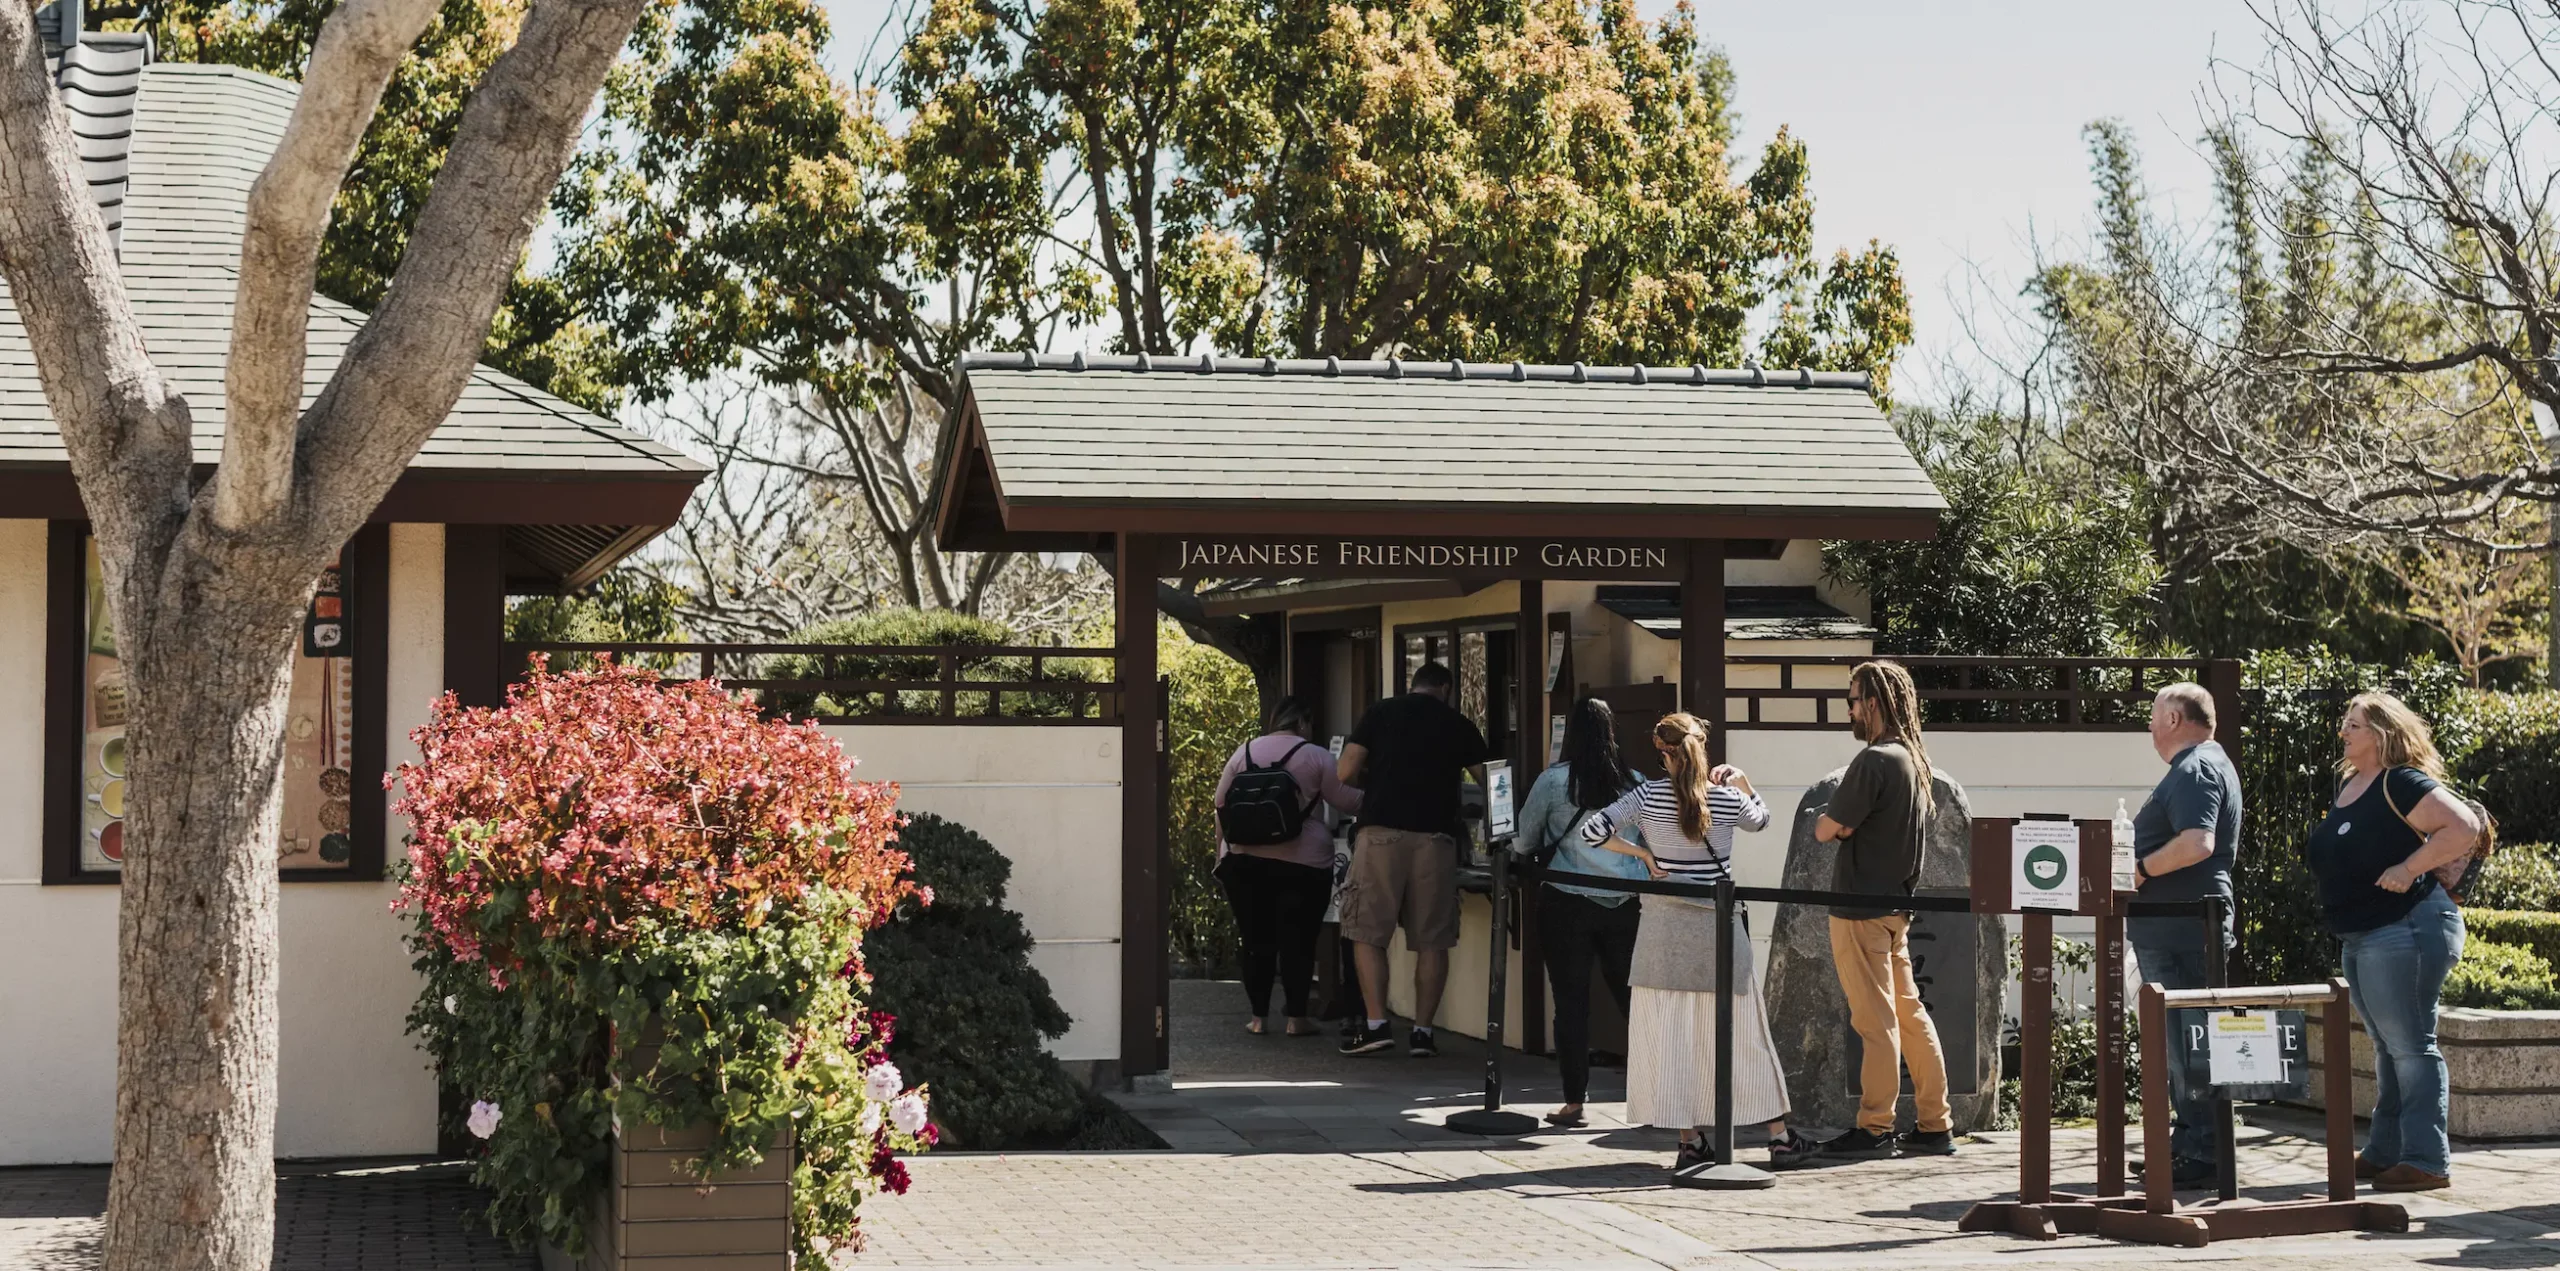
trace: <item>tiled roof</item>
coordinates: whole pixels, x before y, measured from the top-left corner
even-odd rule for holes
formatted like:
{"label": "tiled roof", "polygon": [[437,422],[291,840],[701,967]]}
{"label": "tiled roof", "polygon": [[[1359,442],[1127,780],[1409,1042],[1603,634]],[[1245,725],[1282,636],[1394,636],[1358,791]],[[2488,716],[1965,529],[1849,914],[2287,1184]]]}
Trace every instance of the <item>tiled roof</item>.
{"label": "tiled roof", "polygon": [[[208,464],[219,458],[224,412],[222,378],[228,348],[241,231],[249,188],[283,132],[296,96],[294,84],[231,67],[165,63],[142,70],[132,118],[130,168],[121,253],[125,282],[154,360],[192,406],[197,460]],[[421,475],[549,476],[560,479],[697,480],[702,467],[675,451],[493,369],[477,368],[451,414],[411,465]],[[13,306],[0,308],[0,469],[64,466],[68,461],[39,386],[31,351]],[[306,404],[327,382],[365,318],[359,310],[324,299],[313,300],[305,381]]]}
{"label": "tiled roof", "polygon": [[1865,376],[1818,372],[1450,363],[1097,358],[1001,354],[972,356],[966,364],[968,390],[997,486],[1007,507],[1537,511],[1930,516],[1945,504],[1869,394]]}

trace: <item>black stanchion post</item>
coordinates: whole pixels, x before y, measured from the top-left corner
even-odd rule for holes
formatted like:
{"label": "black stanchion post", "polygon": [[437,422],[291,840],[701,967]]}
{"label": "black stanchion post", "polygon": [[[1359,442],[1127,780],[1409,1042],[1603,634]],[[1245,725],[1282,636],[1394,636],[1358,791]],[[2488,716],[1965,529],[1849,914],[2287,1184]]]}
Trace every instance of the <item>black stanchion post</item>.
{"label": "black stanchion post", "polygon": [[1716,883],[1714,922],[1716,949],[1716,987],[1713,1104],[1714,1117],[1712,1155],[1708,1163],[1674,1172],[1673,1185],[1709,1189],[1759,1189],[1774,1186],[1775,1176],[1767,1171],[1734,1161],[1735,1128],[1733,1110],[1733,1010],[1738,924],[1736,889],[1729,877]]}
{"label": "black stanchion post", "polygon": [[[2214,1127],[2218,1196],[2228,1202],[2237,1197],[2236,1138],[2233,1101],[2216,1087],[2212,1104]],[[2220,895],[2207,895],[2201,903],[2207,988],[2227,987],[2226,950],[2223,941],[2226,902]]]}
{"label": "black stanchion post", "polygon": [[1507,1000],[1509,849],[1506,843],[1496,843],[1490,853],[1490,888],[1488,998],[1485,1038],[1488,1048],[1485,1072],[1485,1091],[1482,1107],[1452,1114],[1443,1125],[1459,1132],[1493,1136],[1519,1135],[1536,1128],[1532,1116],[1503,1110],[1502,1057]]}

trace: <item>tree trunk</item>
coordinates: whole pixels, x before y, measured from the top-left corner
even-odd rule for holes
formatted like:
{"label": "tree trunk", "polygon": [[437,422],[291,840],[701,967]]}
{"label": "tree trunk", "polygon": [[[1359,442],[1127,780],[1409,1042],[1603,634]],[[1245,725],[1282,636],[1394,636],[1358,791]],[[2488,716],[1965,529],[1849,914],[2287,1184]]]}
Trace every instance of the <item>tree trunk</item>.
{"label": "tree trunk", "polygon": [[116,627],[129,684],[151,689],[130,694],[128,831],[119,920],[119,1019],[115,1151],[105,1243],[108,1266],[119,1271],[230,1271],[267,1266],[273,1249],[278,1044],[278,875],[282,743],[297,622],[317,573],[294,565],[295,553],[228,541],[210,558],[186,550],[186,535],[166,572],[136,569],[121,585]]}

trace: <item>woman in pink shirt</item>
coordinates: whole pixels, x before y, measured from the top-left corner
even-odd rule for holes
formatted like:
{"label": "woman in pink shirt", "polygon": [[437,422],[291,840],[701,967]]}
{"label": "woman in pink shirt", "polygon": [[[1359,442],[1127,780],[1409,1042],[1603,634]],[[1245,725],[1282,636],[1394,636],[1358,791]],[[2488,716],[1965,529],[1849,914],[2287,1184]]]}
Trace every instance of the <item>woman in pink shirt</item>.
{"label": "woman in pink shirt", "polygon": [[1327,804],[1346,816],[1358,812],[1362,794],[1339,780],[1335,758],[1326,747],[1308,740],[1314,714],[1306,701],[1292,697],[1277,702],[1268,714],[1264,734],[1244,743],[1228,761],[1214,794],[1223,836],[1215,872],[1232,908],[1240,936],[1243,983],[1253,1014],[1247,1031],[1262,1034],[1270,1009],[1270,991],[1275,974],[1283,989],[1287,1035],[1308,1036],[1320,1031],[1308,1015],[1318,936],[1333,884],[1334,840],[1319,807]]}

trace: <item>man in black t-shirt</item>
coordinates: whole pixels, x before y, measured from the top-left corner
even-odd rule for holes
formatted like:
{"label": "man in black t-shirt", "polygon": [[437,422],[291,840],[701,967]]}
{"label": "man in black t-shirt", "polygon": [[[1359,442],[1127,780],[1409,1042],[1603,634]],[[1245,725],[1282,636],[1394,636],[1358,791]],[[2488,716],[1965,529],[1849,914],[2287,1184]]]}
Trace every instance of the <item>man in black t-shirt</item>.
{"label": "man in black t-shirt", "polygon": [[1373,706],[1345,743],[1339,766],[1340,779],[1364,792],[1360,821],[1340,909],[1341,935],[1351,941],[1368,1017],[1340,1049],[1347,1055],[1366,1055],[1393,1049],[1385,1015],[1388,946],[1399,923],[1415,956],[1415,1022],[1408,1049],[1416,1058],[1437,1054],[1431,1025],[1448,975],[1448,950],[1457,943],[1456,843],[1460,825],[1460,788],[1464,770],[1487,759],[1487,745],[1477,726],[1447,703],[1453,680],[1445,666],[1428,662],[1413,673],[1410,692]]}

